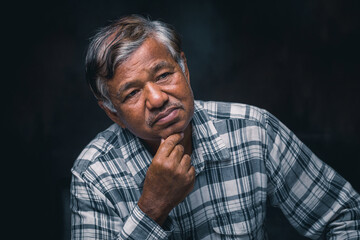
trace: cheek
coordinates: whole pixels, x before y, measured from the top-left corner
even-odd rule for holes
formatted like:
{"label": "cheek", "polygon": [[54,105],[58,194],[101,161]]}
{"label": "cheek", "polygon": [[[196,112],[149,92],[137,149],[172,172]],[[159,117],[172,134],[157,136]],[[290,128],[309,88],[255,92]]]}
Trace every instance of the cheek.
{"label": "cheek", "polygon": [[181,95],[183,99],[184,103],[189,104],[193,104],[194,99],[192,90],[190,86],[186,83],[182,88]]}
{"label": "cheek", "polygon": [[190,97],[191,99],[192,97],[192,91],[190,86],[186,80],[184,79],[180,79],[178,80],[168,88],[171,92],[175,93],[178,98],[186,100]]}
{"label": "cheek", "polygon": [[121,111],[120,117],[123,121],[125,125],[126,125],[130,128],[134,128],[138,127],[143,123],[145,118],[145,114],[141,107],[137,107],[135,104],[134,106],[126,108],[122,108]]}

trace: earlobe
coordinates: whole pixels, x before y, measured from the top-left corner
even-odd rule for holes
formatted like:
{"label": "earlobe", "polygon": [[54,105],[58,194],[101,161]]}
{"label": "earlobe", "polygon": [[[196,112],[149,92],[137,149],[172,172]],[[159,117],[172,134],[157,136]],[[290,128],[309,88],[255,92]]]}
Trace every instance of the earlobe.
{"label": "earlobe", "polygon": [[125,126],[120,119],[117,112],[115,112],[111,110],[105,105],[103,101],[98,101],[98,105],[104,110],[106,114],[113,122],[117,123],[120,127],[125,128]]}

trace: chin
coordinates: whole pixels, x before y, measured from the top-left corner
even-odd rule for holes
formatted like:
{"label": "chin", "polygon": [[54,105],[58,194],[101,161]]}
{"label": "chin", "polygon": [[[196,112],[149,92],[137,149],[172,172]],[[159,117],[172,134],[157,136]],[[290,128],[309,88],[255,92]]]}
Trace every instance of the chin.
{"label": "chin", "polygon": [[164,131],[159,134],[162,139],[165,139],[171,135],[174,134],[179,133],[184,131],[180,128],[175,128],[173,129],[168,129]]}
{"label": "chin", "polygon": [[165,139],[169,136],[173,134],[184,132],[188,126],[190,122],[191,121],[183,123],[179,122],[175,124],[170,126],[166,129],[160,133],[161,137],[164,139]]}

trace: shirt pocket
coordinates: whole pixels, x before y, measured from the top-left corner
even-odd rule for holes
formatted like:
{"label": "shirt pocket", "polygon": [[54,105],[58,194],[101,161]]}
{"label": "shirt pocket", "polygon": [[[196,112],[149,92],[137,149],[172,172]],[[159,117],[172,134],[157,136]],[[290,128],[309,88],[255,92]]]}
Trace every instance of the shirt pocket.
{"label": "shirt pocket", "polygon": [[248,208],[249,209],[231,212],[223,214],[212,219],[211,224],[212,224],[212,228],[216,235],[220,235],[224,237],[229,237],[229,239],[257,239],[256,230],[260,227],[257,220],[256,212],[254,209]]}

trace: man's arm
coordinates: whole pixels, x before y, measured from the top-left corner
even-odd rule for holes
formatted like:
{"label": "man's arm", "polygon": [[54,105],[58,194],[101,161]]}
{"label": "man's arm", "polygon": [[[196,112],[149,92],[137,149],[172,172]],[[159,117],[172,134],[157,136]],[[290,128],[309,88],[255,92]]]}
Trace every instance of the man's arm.
{"label": "man's arm", "polygon": [[352,188],[350,184],[330,167],[316,157],[295,135],[273,116],[269,114],[267,120],[267,145],[268,155],[267,168],[269,179],[269,193],[270,199],[273,205],[279,206],[292,225],[302,234],[311,238],[318,238],[325,235],[327,239],[360,239],[360,195]]}
{"label": "man's arm", "polygon": [[184,147],[178,143],[182,140],[183,135],[177,134],[172,135],[162,142],[147,172],[144,184],[143,192],[138,202],[138,206],[151,218],[160,225],[162,225],[166,219],[170,211],[182,201],[189,193],[193,187],[195,179],[195,170],[191,163],[190,155],[184,154]]}
{"label": "man's arm", "polygon": [[167,218],[169,211],[186,197],[193,187],[195,176],[195,172],[190,163],[190,157],[184,154],[182,146],[178,144],[182,137],[179,133],[169,137],[162,142],[148,170],[143,188],[143,192],[137,204],[134,205],[133,209],[128,209],[125,201],[116,203],[118,207],[113,206],[112,202],[98,189],[89,181],[76,172],[73,172],[73,177],[71,187],[72,235],[72,240],[79,239],[167,239],[171,225],[171,220]]}

